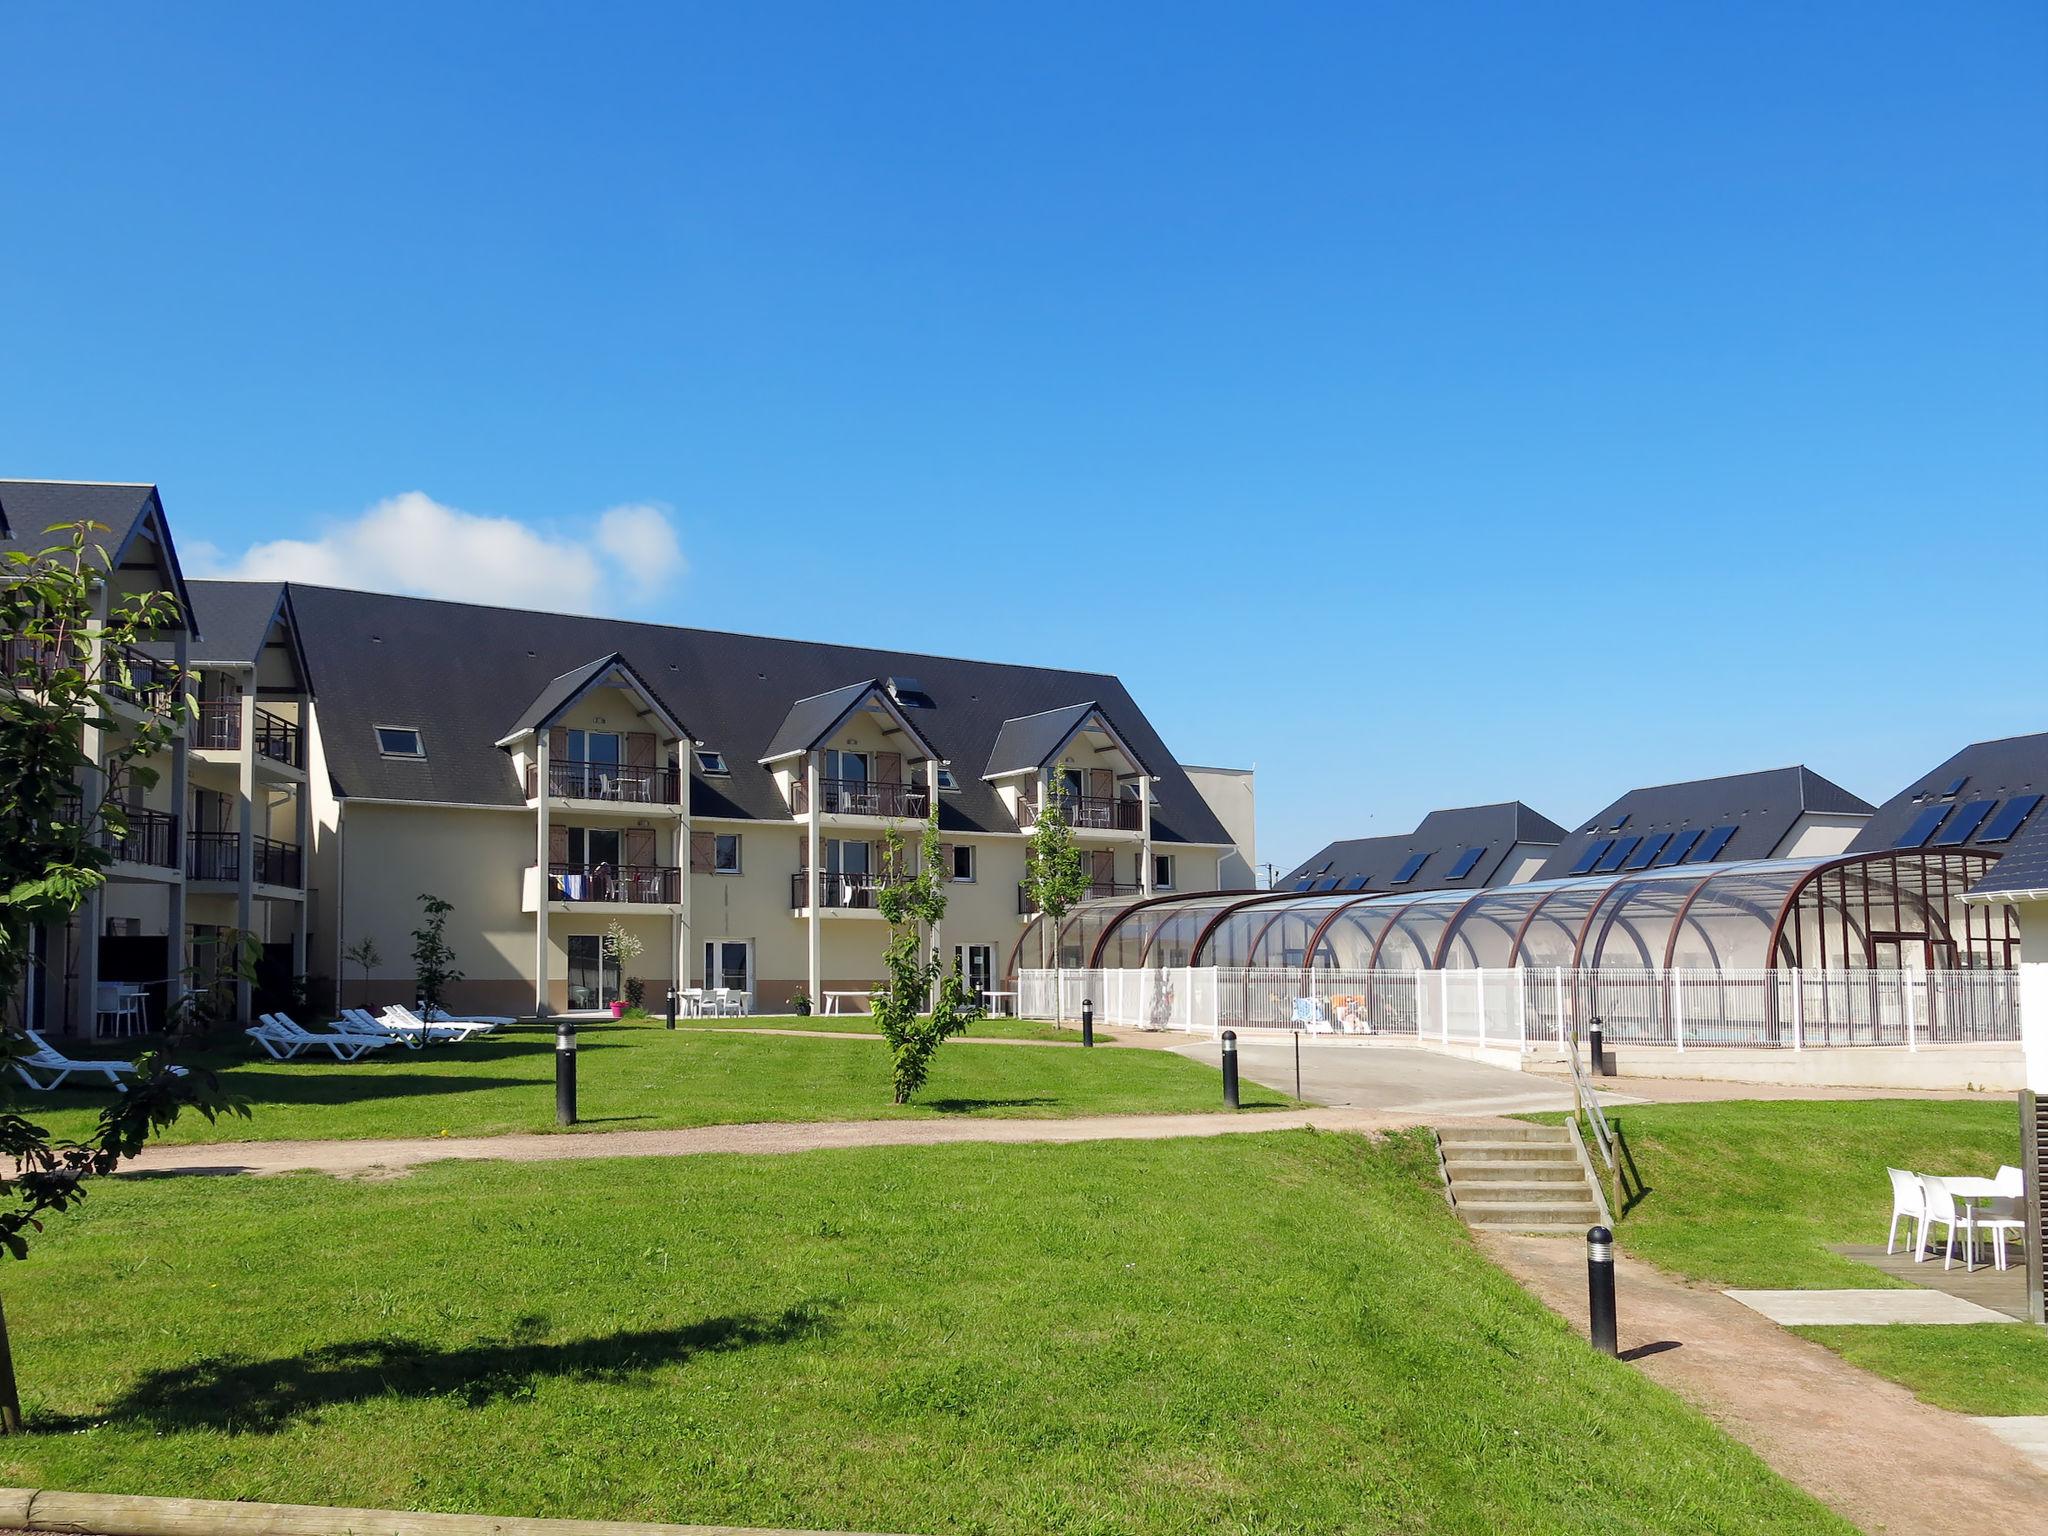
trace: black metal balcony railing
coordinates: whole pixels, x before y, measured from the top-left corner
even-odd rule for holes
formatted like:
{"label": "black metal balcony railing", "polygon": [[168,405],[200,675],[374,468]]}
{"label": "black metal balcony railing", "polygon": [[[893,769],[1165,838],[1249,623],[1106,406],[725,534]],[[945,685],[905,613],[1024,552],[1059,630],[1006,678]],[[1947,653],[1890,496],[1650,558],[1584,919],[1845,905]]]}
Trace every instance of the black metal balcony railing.
{"label": "black metal balcony railing", "polygon": [[[1070,827],[1080,830],[1138,831],[1142,829],[1142,807],[1136,799],[1123,797],[1065,796],[1058,801]],[[1026,828],[1036,825],[1040,808],[1028,802],[1021,808],[1020,825]]]}
{"label": "black metal balcony railing", "polygon": [[238,750],[241,743],[241,708],[239,698],[208,698],[199,702],[192,745],[201,750]]}
{"label": "black metal balcony railing", "polygon": [[[563,759],[548,763],[548,792],[551,798],[570,798],[618,803],[679,805],[679,774],[673,769]],[[538,796],[536,765],[529,764],[526,771],[526,795],[530,800]]]}
{"label": "black metal balcony railing", "polygon": [[549,863],[549,897],[554,901],[616,903],[673,903],[680,900],[681,870],[676,866]]}
{"label": "black metal balcony railing", "polygon": [[[820,810],[824,814],[860,815],[893,818],[922,819],[928,815],[929,795],[923,786],[897,782],[891,783],[846,778],[820,778],[819,783]],[[800,776],[793,784],[791,798],[792,812],[799,815],[809,814],[808,782]]]}
{"label": "black metal balcony railing", "polygon": [[[822,871],[817,875],[819,909],[854,910],[875,910],[879,907],[878,896],[886,882],[881,876],[870,873],[836,873]],[[809,873],[799,870],[791,878],[791,910],[804,910],[809,904]]]}
{"label": "black metal balcony railing", "polygon": [[124,701],[138,708],[154,712],[167,711],[172,705],[176,672],[169,664],[133,649],[125,649],[106,656],[104,666],[103,690],[110,697]]}
{"label": "black metal balcony railing", "polygon": [[[237,832],[194,832],[188,838],[186,877],[196,881],[238,882],[241,874],[241,839]],[[296,845],[263,836],[252,838],[254,849],[252,880],[257,884],[293,887],[302,886],[302,850]]]}
{"label": "black metal balcony railing", "polygon": [[304,768],[303,733],[298,723],[259,706],[253,711],[254,719],[255,750],[259,755],[279,763],[298,768]]}
{"label": "black metal balcony railing", "polygon": [[[1113,897],[1136,896],[1142,894],[1142,887],[1137,882],[1107,881],[1093,881],[1086,888],[1081,899],[1086,900]],[[1017,888],[1017,910],[1020,915],[1032,915],[1038,910],[1026,885],[1020,884]]]}
{"label": "black metal balcony railing", "polygon": [[55,649],[15,634],[0,640],[0,674],[4,674],[5,681],[13,686],[35,688],[45,681],[58,670],[60,659]]}
{"label": "black metal balcony railing", "polygon": [[[303,733],[299,723],[259,706],[253,709],[256,752],[265,758],[294,767],[304,767]],[[235,697],[201,700],[195,730],[195,745],[202,750],[239,750],[242,744],[241,700]]]}
{"label": "black metal balcony railing", "polygon": [[127,825],[126,833],[117,833],[109,826],[104,835],[105,845],[116,860],[170,869],[177,868],[178,818],[171,813],[141,808],[126,808],[115,812],[111,807],[108,813],[122,815]]}

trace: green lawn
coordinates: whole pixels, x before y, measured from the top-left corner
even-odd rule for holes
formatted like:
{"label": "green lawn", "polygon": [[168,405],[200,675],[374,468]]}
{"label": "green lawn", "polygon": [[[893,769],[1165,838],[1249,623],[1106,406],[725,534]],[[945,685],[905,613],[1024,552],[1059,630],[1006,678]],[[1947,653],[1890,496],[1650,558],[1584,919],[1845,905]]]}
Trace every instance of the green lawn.
{"label": "green lawn", "polygon": [[[1609,1112],[1621,1129],[1648,1191],[1616,1229],[1623,1248],[1674,1273],[1721,1287],[1774,1289],[1895,1288],[1907,1283],[1832,1251],[1829,1244],[1883,1244],[1892,1208],[1887,1165],[1930,1173],[1990,1175],[2019,1157],[2018,1117],[2013,1101],[1890,1100],[1752,1101],[1632,1107]],[[1984,1414],[2048,1413],[2048,1333],[2024,1324],[1976,1326],[1843,1327],[1796,1330],[1936,1404]]]}
{"label": "green lawn", "polygon": [[31,1435],[0,1443],[0,1479],[15,1485],[445,1510],[916,1532],[1843,1532],[1849,1528],[1633,1368],[1600,1357],[1477,1253],[1436,1190],[1427,1138],[1365,1139],[1299,1132],[1144,1143],[903,1148],[761,1157],[428,1166],[398,1181],[157,1179],[103,1185],[11,1272],[7,1306]]}
{"label": "green lawn", "polygon": [[[658,1023],[608,1022],[579,1029],[579,1129],[593,1131],[731,1123],[970,1115],[1049,1118],[1102,1113],[1164,1113],[1221,1109],[1221,1077],[1215,1069],[1169,1053],[1126,1049],[1060,1050],[950,1043],[939,1050],[930,1082],[911,1106],[891,1106],[887,1048],[877,1042],[665,1029]],[[226,1084],[251,1105],[252,1117],[208,1123],[188,1115],[162,1137],[167,1142],[485,1135],[554,1129],[553,1034],[533,1027],[422,1051],[386,1049],[353,1064],[308,1056],[281,1064],[236,1045],[189,1057],[221,1068]],[[106,1094],[69,1087],[15,1106],[60,1135],[84,1134]],[[1246,1082],[1243,1104],[1271,1109],[1289,1102],[1274,1092]]]}
{"label": "green lawn", "polygon": [[1933,1405],[1972,1415],[2048,1415],[2048,1331],[2034,1326],[1990,1324],[1968,1325],[1902,1325],[1800,1328],[1792,1330],[1829,1348],[1859,1367],[1902,1384]]}
{"label": "green lawn", "polygon": [[[873,1016],[865,1013],[825,1015],[758,1015],[680,1020],[678,1027],[718,1029],[749,1028],[875,1034],[879,1031]],[[1072,1021],[1061,1027],[1049,1021],[992,1016],[977,1021],[969,1028],[968,1037],[1079,1042],[1080,1034],[1078,1022]],[[1114,1040],[1114,1035],[1098,1025],[1094,1037],[1099,1043]]]}

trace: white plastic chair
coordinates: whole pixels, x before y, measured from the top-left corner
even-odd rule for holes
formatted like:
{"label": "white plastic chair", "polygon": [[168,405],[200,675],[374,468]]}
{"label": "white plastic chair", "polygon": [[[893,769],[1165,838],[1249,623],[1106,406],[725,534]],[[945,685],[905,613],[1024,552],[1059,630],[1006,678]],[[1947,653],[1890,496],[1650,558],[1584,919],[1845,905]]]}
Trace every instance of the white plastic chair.
{"label": "white plastic chair", "polygon": [[2007,1234],[2024,1235],[2026,1228],[2024,1197],[1996,1196],[1980,1207],[1973,1218],[1973,1227],[1990,1231],[1993,1247],[1995,1269],[2003,1273],[2007,1268]]}
{"label": "white plastic chair", "polygon": [[[121,982],[100,982],[96,992],[96,1022],[100,1034],[120,1036],[143,1031],[142,995],[138,989]],[[111,1029],[105,1026],[109,1019],[113,1020]]]}
{"label": "white plastic chair", "polygon": [[[1924,1175],[1920,1181],[1925,1197],[1923,1231],[1938,1225],[1947,1225],[1948,1235],[1944,1249],[1944,1271],[1952,1268],[1954,1247],[1958,1230],[1964,1235],[1966,1252],[1966,1271],[1974,1268],[1975,1223],[1973,1209],[1965,1202],[1958,1202],[1942,1178]],[[1923,1257],[1923,1252],[1916,1250],[1916,1262]]]}
{"label": "white plastic chair", "polygon": [[1925,1246],[1925,1197],[1919,1177],[1908,1171],[1887,1167],[1892,1188],[1893,1207],[1886,1251],[1888,1255],[1894,1252],[1896,1235],[1902,1218],[1909,1224],[1909,1237],[1917,1260]]}

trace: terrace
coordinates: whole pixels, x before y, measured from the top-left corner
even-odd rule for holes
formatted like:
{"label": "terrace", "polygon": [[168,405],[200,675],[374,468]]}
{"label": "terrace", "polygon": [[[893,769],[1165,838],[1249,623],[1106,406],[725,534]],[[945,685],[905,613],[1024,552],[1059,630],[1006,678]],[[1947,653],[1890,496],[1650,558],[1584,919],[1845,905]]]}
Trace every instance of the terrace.
{"label": "terrace", "polygon": [[[241,879],[241,837],[237,832],[193,832],[188,836],[186,874],[191,881],[234,884]],[[255,884],[296,889],[303,886],[302,850],[296,845],[265,836],[251,838],[254,848],[252,877]]]}

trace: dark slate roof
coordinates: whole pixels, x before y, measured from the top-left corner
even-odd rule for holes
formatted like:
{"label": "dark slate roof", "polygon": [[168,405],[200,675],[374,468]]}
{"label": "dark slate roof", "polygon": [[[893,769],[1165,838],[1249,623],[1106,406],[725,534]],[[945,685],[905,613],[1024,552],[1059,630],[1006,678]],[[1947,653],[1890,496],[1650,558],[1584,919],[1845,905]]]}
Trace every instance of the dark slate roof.
{"label": "dark slate roof", "polygon": [[[191,597],[203,639],[189,642],[188,663],[195,665],[253,665],[260,658],[273,623],[287,604],[283,582],[200,581],[190,582]],[[170,655],[172,647],[162,641],[146,647],[154,654]]]}
{"label": "dark slate roof", "polygon": [[780,758],[814,748],[831,736],[843,722],[871,696],[877,696],[883,707],[896,718],[921,756],[942,758],[946,756],[909,717],[909,712],[899,706],[882,680],[873,678],[794,701],[760,758],[769,764]]}
{"label": "dark slate roof", "polygon": [[156,486],[146,484],[48,481],[0,479],[0,540],[36,553],[52,544],[51,529],[90,520],[109,529],[104,538],[110,556],[118,557],[144,519],[152,515],[159,531],[169,584],[186,613],[188,629],[198,630],[193,607]]}
{"label": "dark slate roof", "polygon": [[[1333,842],[1277,883],[1284,889],[1306,879],[1314,883],[1336,880],[1337,888],[1370,891],[1482,888],[1506,879],[1512,872],[1504,864],[1515,845],[1553,846],[1566,835],[1564,829],[1520,801],[1433,811],[1411,833]],[[1409,880],[1395,884],[1395,878],[1417,854],[1424,860]],[[1450,874],[1475,847],[1482,852],[1463,874]]]}
{"label": "dark slate roof", "polygon": [[1803,814],[1869,815],[1874,808],[1866,801],[1802,765],[1778,769],[1633,789],[1566,836],[1537,876],[1544,879],[1566,876],[1590,845],[1599,839],[1694,831],[1704,835],[1721,826],[1733,826],[1735,833],[1717,852],[1712,863],[1771,858]]}
{"label": "dark slate roof", "polygon": [[1971,899],[2028,894],[2048,901],[2048,808],[2041,808],[2028,818],[2018,835],[2005,845],[2002,857],[1968,893]]}
{"label": "dark slate roof", "polygon": [[1096,707],[1092,700],[1003,721],[982,776],[990,777],[1042,768]]}
{"label": "dark slate roof", "polygon": [[528,704],[515,723],[498,739],[507,742],[527,732],[546,728],[590,688],[615,670],[624,673],[677,735],[688,735],[687,729],[660,696],[620,653],[613,651],[551,679]]}
{"label": "dark slate roof", "polygon": [[[524,804],[506,753],[494,745],[511,719],[553,678],[614,649],[686,719],[695,740],[724,754],[730,776],[691,775],[694,814],[785,821],[789,813],[761,759],[796,701],[844,686],[846,679],[914,675],[933,702],[927,733],[963,762],[981,761],[1005,722],[1090,697],[1099,701],[1135,750],[1156,766],[1154,836],[1163,842],[1229,843],[1228,835],[1117,678],[1074,672],[313,587],[293,583],[289,593],[319,699],[320,736],[334,790],[341,796],[494,805]],[[948,830],[1016,831],[993,786],[960,774],[958,791],[940,794],[941,823]],[[423,731],[424,759],[385,758],[376,749],[373,725],[415,725]]]}
{"label": "dark slate roof", "polygon": [[[1851,852],[1881,851],[1895,846],[1902,835],[1926,809],[1942,804],[1965,805],[1991,799],[2002,805],[2014,796],[2048,795],[2048,732],[1972,743],[1909,784],[1880,806],[1851,846]],[[1997,813],[1987,815],[1963,846],[1980,846],[1982,833],[1992,829]],[[2021,830],[2028,832],[2036,820],[2048,821],[2048,802],[2034,809]],[[1959,778],[1964,781],[1955,795],[1943,795]],[[1942,835],[1938,826],[1931,835]]]}

